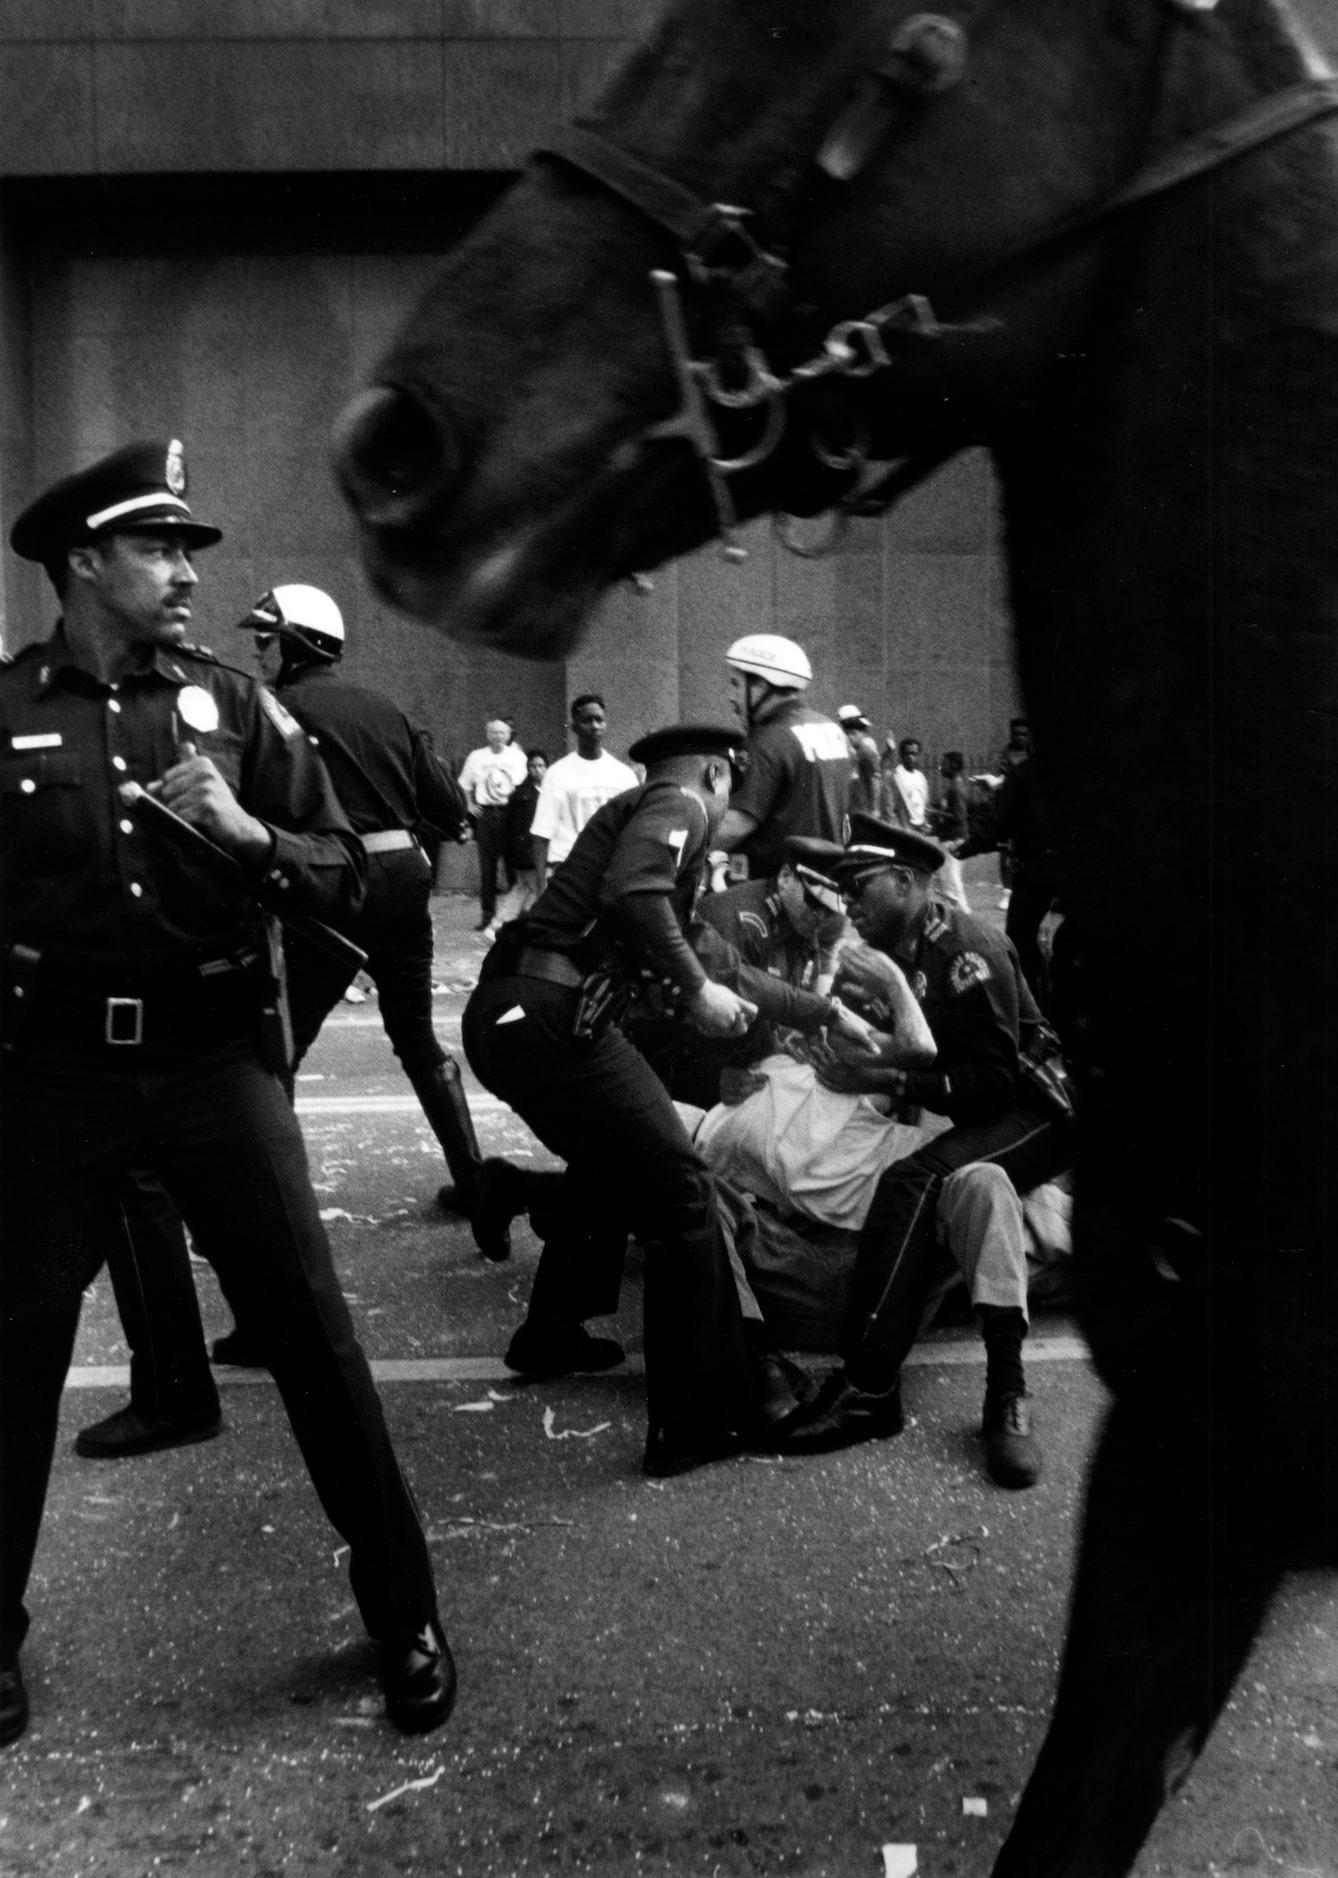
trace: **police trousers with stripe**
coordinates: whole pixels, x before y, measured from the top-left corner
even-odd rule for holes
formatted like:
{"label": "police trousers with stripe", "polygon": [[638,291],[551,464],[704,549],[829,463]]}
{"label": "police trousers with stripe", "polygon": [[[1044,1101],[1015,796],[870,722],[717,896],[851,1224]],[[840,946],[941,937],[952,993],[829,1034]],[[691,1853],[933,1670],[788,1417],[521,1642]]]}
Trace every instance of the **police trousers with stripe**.
{"label": "police trousers with stripe", "polygon": [[857,1387],[878,1391],[892,1387],[921,1327],[938,1263],[938,1204],[945,1179],[973,1161],[999,1165],[1021,1194],[1072,1165],[1073,1127],[1040,1104],[1022,1103],[991,1121],[955,1126],[912,1155],[891,1164],[880,1179],[861,1233],[842,1345],[846,1368]]}

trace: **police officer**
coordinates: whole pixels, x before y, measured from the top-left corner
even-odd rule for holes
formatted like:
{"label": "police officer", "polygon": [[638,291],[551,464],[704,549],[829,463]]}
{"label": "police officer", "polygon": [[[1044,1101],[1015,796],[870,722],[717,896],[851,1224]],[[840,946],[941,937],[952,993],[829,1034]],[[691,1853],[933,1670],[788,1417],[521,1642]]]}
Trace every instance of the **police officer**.
{"label": "police officer", "polygon": [[[1073,1152],[1068,1102],[1052,1068],[1057,1046],[1025,984],[1011,942],[970,914],[938,901],[931,888],[945,852],[930,838],[866,814],[854,813],[839,876],[852,904],[852,922],[869,949],[854,966],[843,963],[836,987],[870,1007],[882,992],[877,955],[884,952],[899,968],[923,1010],[938,1053],[930,1069],[878,1068],[865,1061],[828,1064],[822,1076],[834,1088],[885,1096],[903,1111],[924,1108],[950,1117],[955,1126],[882,1174],[861,1234],[843,1348],[844,1363],[786,1437],[789,1452],[822,1452],[901,1431],[900,1370],[923,1316],[935,1257],[937,1200],[947,1176],[973,1162],[993,1162],[1022,1192],[1070,1166]],[[1030,1485],[1040,1468],[1021,1363],[1024,1311],[986,1306],[980,1312],[988,1365],[983,1427],[990,1470],[1003,1484]]]}
{"label": "police officer", "polygon": [[[426,738],[383,693],[342,682],[334,672],[346,642],[343,618],[333,599],[315,587],[288,584],[264,594],[240,624],[254,634],[263,676],[276,679],[280,699],[315,744],[367,860],[366,891],[358,913],[339,917],[340,929],[363,951],[378,989],[381,1019],[444,1153],[456,1185],[439,1190],[439,1204],[471,1211],[481,1160],[457,1062],[439,1045],[432,1021],[431,869],[411,830],[430,824],[449,834],[465,823],[464,798],[450,773],[431,753]],[[217,1393],[205,1358],[198,1304],[180,1229],[153,1183],[140,1181],[124,1194],[125,1231],[108,1246],[108,1265],[131,1358],[129,1406],[79,1431],[75,1447],[85,1458],[120,1459],[210,1437],[222,1427]],[[288,1084],[349,981],[348,964],[310,940],[289,931],[284,940],[294,1054]],[[260,1366],[265,1357],[244,1325],[214,1341],[215,1362]],[[492,1258],[506,1257],[511,1246],[504,1226],[485,1243]]]}
{"label": "police officer", "polygon": [[[481,1157],[457,1062],[436,1037],[432,1014],[433,932],[430,911],[431,869],[414,833],[425,824],[455,836],[468,820],[464,794],[430,747],[427,736],[384,693],[343,680],[336,670],[345,648],[345,623],[333,599],[315,587],[293,584],[274,588],[258,600],[240,626],[254,633],[260,659],[278,661],[274,675],[279,699],[315,741],[343,808],[368,859],[367,888],[361,910],[340,929],[368,954],[367,969],[377,986],[382,1023],[444,1155],[453,1183],[438,1190],[442,1208],[471,1214],[476,1199]],[[296,1069],[345,987],[347,976],[331,956],[298,936],[287,939],[290,997]]]}
{"label": "police officer", "polygon": [[646,984],[681,1004],[688,1021],[716,1036],[742,1035],[752,1012],[746,1001],[710,980],[683,936],[706,856],[728,800],[735,733],[711,727],[675,726],[642,738],[629,753],[646,767],[646,782],[597,809],[535,907],[495,943],[464,1013],[463,1034],[468,1059],[484,1084],[510,1104],[567,1165],[527,1316],[506,1357],[511,1367],[532,1375],[605,1367],[622,1357],[616,1342],[591,1337],[582,1324],[616,1304],[623,1242],[629,1225],[646,1248],[645,1333],[649,1427],[645,1464],[651,1474],[674,1474],[740,1447],[756,1397],[742,1322],[715,1207],[714,1185],[661,1081],[614,1021],[638,986]]}
{"label": "police officer", "polygon": [[[257,1040],[257,1003],[273,1001],[255,896],[268,895],[318,915],[349,915],[360,895],[366,860],[299,725],[258,684],[187,646],[197,549],[218,542],[221,531],[192,519],[180,443],[136,442],[49,489],[17,519],[10,538],[16,553],[45,565],[63,605],[55,633],[0,670],[0,779],[5,809],[0,848],[8,1034],[0,1172],[5,1228],[0,1320],[0,1743],[21,1735],[29,1712],[18,1659],[29,1620],[24,1605],[83,1291],[102,1265],[126,1172],[146,1167],[158,1176],[193,1232],[203,1227],[228,1293],[257,1328],[318,1494],[350,1550],[351,1583],[369,1633],[381,1640],[387,1713],[399,1728],[416,1733],[444,1721],[454,1700],[454,1668],[437,1616],[433,1572],[419,1521],[332,1266],[294,1113]],[[155,799],[190,826],[167,839],[147,804]]]}
{"label": "police officer", "polygon": [[807,1035],[834,1025],[854,1039],[868,1030],[829,998],[837,967],[837,946],[848,928],[843,897],[830,871],[844,853],[839,844],[798,836],[787,839],[779,875],[701,897],[688,937],[709,974],[759,1006],[759,1016],[742,1040],[718,1042],[680,1025],[664,1026],[650,1039],[637,1032],[637,1040],[679,1100],[707,1110],[720,1101],[738,1102],[761,1084],[752,1067],[780,1048],[777,1031],[792,1030]]}
{"label": "police officer", "polygon": [[798,644],[777,634],[751,634],[733,643],[727,653],[732,707],[747,732],[745,775],[722,822],[716,846],[747,855],[749,876],[766,878],[779,872],[785,839],[798,834],[837,842],[844,839],[851,765],[850,748],[841,725],[804,703],[801,696],[813,678],[809,658]]}

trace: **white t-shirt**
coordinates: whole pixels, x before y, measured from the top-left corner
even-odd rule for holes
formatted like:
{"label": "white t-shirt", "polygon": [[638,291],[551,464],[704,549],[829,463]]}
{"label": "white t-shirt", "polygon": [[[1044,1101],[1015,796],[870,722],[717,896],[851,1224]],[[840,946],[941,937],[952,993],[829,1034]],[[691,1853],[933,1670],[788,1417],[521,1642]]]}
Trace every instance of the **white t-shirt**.
{"label": "white t-shirt", "polygon": [[929,791],[927,777],[922,770],[911,771],[898,763],[894,771],[894,780],[905,805],[910,824],[914,828],[923,828],[926,821]]}
{"label": "white t-shirt", "polygon": [[578,834],[598,808],[616,796],[640,785],[636,772],[606,751],[591,760],[572,752],[558,760],[544,773],[530,835],[548,840],[547,865],[552,868],[570,853]]}
{"label": "white t-shirt", "polygon": [[514,742],[497,751],[486,745],[469,753],[461,769],[458,780],[473,811],[488,807],[504,806],[516,787],[526,778],[527,758],[525,752]]}

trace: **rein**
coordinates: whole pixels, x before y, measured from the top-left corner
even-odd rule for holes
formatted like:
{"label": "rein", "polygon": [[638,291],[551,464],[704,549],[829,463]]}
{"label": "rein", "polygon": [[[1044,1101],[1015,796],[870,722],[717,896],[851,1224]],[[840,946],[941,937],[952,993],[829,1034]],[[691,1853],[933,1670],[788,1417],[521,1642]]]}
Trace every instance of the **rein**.
{"label": "rein", "polygon": [[[554,131],[534,154],[556,159],[596,182],[672,239],[694,287],[725,290],[732,304],[733,357],[742,374],[726,375],[721,358],[694,358],[683,313],[679,273],[657,268],[650,276],[665,344],[678,389],[680,403],[674,416],[645,430],[644,441],[685,440],[697,455],[706,476],[725,559],[744,560],[748,554],[735,539],[736,518],[727,478],[762,463],[779,445],[788,421],[787,399],[796,389],[828,376],[862,379],[890,369],[918,346],[956,328],[941,327],[926,296],[914,293],[830,328],[818,353],[787,371],[776,371],[752,335],[747,316],[774,316],[789,297],[787,262],[756,240],[748,226],[751,209],[708,200],[590,129],[567,125]],[[1338,111],[1338,77],[1317,75],[1270,95],[1152,159],[1107,197],[1028,236],[944,284],[949,293],[1101,227]],[[951,454],[951,446],[932,457],[905,459],[860,492],[846,491],[836,499],[837,533],[851,514],[879,514]],[[723,457],[712,405],[727,411],[766,406],[763,434],[743,455]],[[868,460],[864,438],[837,454],[811,434],[809,441],[825,467],[857,472]],[[800,550],[782,529],[780,538],[797,553],[826,552],[837,536],[819,550]]]}

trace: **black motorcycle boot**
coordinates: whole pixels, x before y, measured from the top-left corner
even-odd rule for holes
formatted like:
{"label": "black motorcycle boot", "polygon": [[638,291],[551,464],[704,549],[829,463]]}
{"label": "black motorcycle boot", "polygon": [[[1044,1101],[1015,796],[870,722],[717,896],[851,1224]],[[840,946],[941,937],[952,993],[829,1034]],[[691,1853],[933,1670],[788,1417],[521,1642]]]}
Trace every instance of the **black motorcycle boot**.
{"label": "black motorcycle boot", "polygon": [[459,1063],[449,1057],[443,1064],[409,1076],[428,1123],[441,1146],[453,1184],[444,1185],[438,1192],[438,1203],[444,1210],[470,1216],[477,1201],[482,1158],[466,1099]]}

